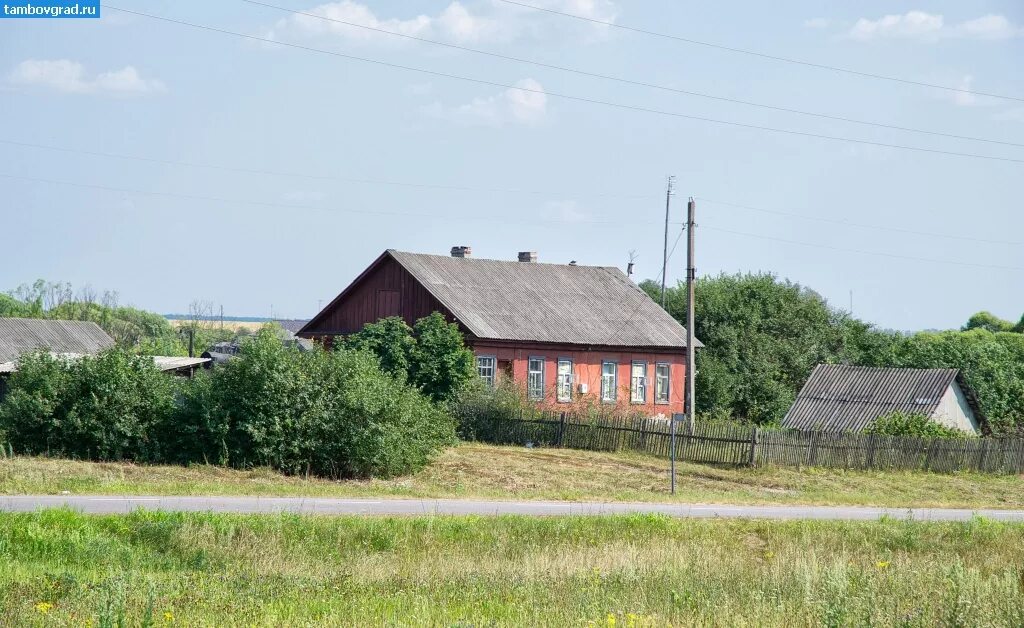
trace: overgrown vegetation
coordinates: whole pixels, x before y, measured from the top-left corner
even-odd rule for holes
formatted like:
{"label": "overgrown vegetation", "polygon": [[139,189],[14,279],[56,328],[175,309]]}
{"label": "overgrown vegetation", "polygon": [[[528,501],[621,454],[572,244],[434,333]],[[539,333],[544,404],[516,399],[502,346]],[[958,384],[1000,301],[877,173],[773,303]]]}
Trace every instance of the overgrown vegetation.
{"label": "overgrown vegetation", "polygon": [[[6,293],[0,293],[0,317],[36,318],[91,321],[96,323],[122,347],[144,355],[188,356],[187,336],[182,334],[163,317],[158,314],[119,304],[118,292],[108,291],[100,295],[88,285],[76,291],[67,282],[50,282],[40,279],[30,285],[26,284]],[[197,355],[216,342],[230,339],[235,333],[221,331],[200,316],[212,306],[194,301],[190,308],[191,318],[186,324],[193,334],[194,355]]]}
{"label": "overgrown vegetation", "polygon": [[443,447],[454,442],[454,427],[450,414],[406,382],[383,373],[375,354],[347,349],[304,352],[283,345],[274,326],[265,328],[243,346],[239,357],[210,373],[200,372],[194,380],[174,380],[157,372],[150,361],[119,348],[73,361],[40,354],[27,354],[9,383],[10,393],[0,405],[0,429],[16,451],[90,459],[189,462],[214,462],[238,467],[269,466],[290,473],[309,473],[333,476],[390,476],[420,469]]}
{"label": "overgrown vegetation", "polygon": [[[696,335],[706,346],[697,353],[697,407],[708,416],[769,424],[780,421],[816,363],[826,363],[919,368],[957,368],[975,391],[995,433],[1002,435],[1017,433],[1024,429],[1024,332],[1024,321],[1015,325],[984,312],[972,316],[962,331],[921,332],[909,335],[881,330],[829,305],[818,293],[770,274],[723,275],[701,278],[696,285]],[[681,285],[667,289],[667,310],[678,320],[685,321],[686,289]],[[660,299],[660,287],[649,281],[640,285],[652,296]]]}
{"label": "overgrown vegetation", "polygon": [[682,462],[677,463],[677,494],[669,494],[668,461],[642,454],[463,443],[447,449],[421,471],[393,478],[339,480],[283,474],[265,467],[243,470],[211,465],[143,465],[119,462],[88,462],[63,459],[17,456],[7,459],[0,455],[0,494],[149,495],[221,495],[382,498],[387,497],[753,504],[806,504],[908,508],[931,507],[970,508],[1024,508],[1024,495],[1017,476],[962,472],[953,474],[894,471],[857,471],[816,467],[794,468],[766,467],[720,467]]}
{"label": "overgrown vegetation", "polygon": [[1024,590],[1020,586],[1020,565],[1024,560],[1024,526],[980,519],[966,523],[674,520],[657,516],[573,518],[465,517],[356,518],[145,513],[117,516],[88,516],[65,511],[0,515],[0,616],[13,625],[225,625],[341,625],[634,626],[699,625],[818,626],[1018,626],[1024,623]]}
{"label": "overgrown vegetation", "polygon": [[439,402],[455,402],[461,392],[476,376],[472,351],[465,346],[462,334],[456,324],[447,322],[440,313],[434,312],[429,316],[419,319],[411,329],[401,317],[391,317],[365,325],[362,330],[345,338],[343,345],[350,348],[370,351],[379,357],[382,369],[403,381],[410,382],[432,399]]}
{"label": "overgrown vegetation", "polygon": [[864,430],[865,433],[886,436],[910,436],[932,438],[960,439],[970,437],[966,432],[944,425],[932,420],[924,414],[894,411],[878,418]]}

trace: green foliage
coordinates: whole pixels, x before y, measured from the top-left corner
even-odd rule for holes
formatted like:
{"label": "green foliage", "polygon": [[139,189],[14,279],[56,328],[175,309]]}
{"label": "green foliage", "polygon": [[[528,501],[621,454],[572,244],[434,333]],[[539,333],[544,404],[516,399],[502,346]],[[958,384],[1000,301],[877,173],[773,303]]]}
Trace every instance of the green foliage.
{"label": "green foliage", "polygon": [[462,333],[454,323],[448,323],[440,313],[436,312],[419,319],[411,329],[400,317],[390,317],[365,325],[362,330],[347,337],[340,346],[350,349],[369,351],[378,357],[383,370],[402,381],[408,381],[418,387],[426,395],[437,402],[452,402],[475,376],[473,353],[465,346]]}
{"label": "green foliage", "polygon": [[963,439],[969,436],[966,432],[941,424],[920,413],[907,413],[900,411],[894,411],[876,419],[869,427],[865,429],[863,433],[890,436],[908,436],[934,438]]}
{"label": "green foliage", "polygon": [[418,470],[455,437],[452,418],[404,381],[381,372],[379,359],[370,352],[343,348],[332,352],[317,350],[305,353],[283,345],[272,327],[265,327],[243,346],[240,356],[214,371],[210,377],[198,378],[183,403],[183,413],[170,440],[183,445],[189,457],[241,466],[269,465],[289,473],[309,473],[339,477],[390,476]]}
{"label": "green foliage", "polygon": [[435,312],[428,316],[420,319],[414,325],[414,334],[416,342],[412,349],[410,375],[411,379],[425,395],[438,402],[453,402],[468,383],[475,380],[474,358],[472,352],[465,346],[463,336],[456,324],[447,322],[440,313]]}
{"label": "green foliage", "polygon": [[411,364],[411,356],[416,342],[413,336],[413,331],[401,317],[394,316],[382,319],[376,322],[366,324],[360,331],[345,338],[341,345],[350,349],[368,351],[378,356],[383,371],[397,377],[404,379],[408,376]]}
{"label": "green foliage", "polygon": [[18,370],[10,378],[8,395],[0,405],[0,432],[4,432],[14,449],[20,452],[102,460],[123,460],[154,461],[161,458],[160,446],[152,437],[158,426],[170,420],[174,412],[174,381],[159,372],[150,359],[116,348],[91,357],[69,360],[40,353],[23,355]]}
{"label": "green foliage", "polygon": [[967,331],[921,332],[897,341],[883,359],[888,366],[923,368],[956,368],[960,370],[967,384],[976,394],[982,409],[996,434],[1008,434],[1020,431],[1024,424],[1024,335],[1004,332],[994,333],[983,328]]}
{"label": "green foliage", "polygon": [[[696,285],[695,334],[706,346],[697,352],[696,403],[700,412],[712,418],[732,418],[762,424],[771,424],[781,419],[814,366],[821,363],[866,361],[869,355],[884,352],[893,337],[830,307],[821,296],[801,286],[768,274],[723,275],[701,278]],[[667,309],[677,320],[685,321],[686,293],[685,284],[667,290]],[[660,287],[649,281],[640,286],[654,298],[660,298]]]}
{"label": "green foliage", "polygon": [[1015,326],[1012,322],[1002,319],[987,311],[981,311],[971,316],[962,328],[962,331],[968,331],[974,329],[984,329],[993,332],[1005,332],[1014,331]]}

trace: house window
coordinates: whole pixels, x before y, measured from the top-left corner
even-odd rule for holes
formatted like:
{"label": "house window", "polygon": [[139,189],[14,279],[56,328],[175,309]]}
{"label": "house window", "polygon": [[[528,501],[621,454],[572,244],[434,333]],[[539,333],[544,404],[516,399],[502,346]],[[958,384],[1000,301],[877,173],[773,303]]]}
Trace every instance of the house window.
{"label": "house window", "polygon": [[529,400],[544,400],[544,367],[545,363],[543,357],[530,357],[528,361],[528,371],[527,388]]}
{"label": "house window", "polygon": [[602,363],[601,390],[601,400],[604,402],[615,402],[617,392],[617,363],[606,361]]}
{"label": "house window", "polygon": [[573,375],[572,370],[573,362],[568,359],[559,359],[557,367],[557,400],[560,402],[567,402],[571,401],[572,395]]}
{"label": "house window", "polygon": [[655,403],[660,404],[668,404],[670,401],[670,364],[666,363],[658,363],[656,366],[656,376]]}
{"label": "house window", "polygon": [[631,366],[631,403],[646,403],[647,381],[647,366],[646,362],[633,362]]}
{"label": "house window", "polygon": [[495,383],[495,366],[496,358],[493,356],[479,356],[477,359],[477,367],[479,376],[491,387],[494,387]]}

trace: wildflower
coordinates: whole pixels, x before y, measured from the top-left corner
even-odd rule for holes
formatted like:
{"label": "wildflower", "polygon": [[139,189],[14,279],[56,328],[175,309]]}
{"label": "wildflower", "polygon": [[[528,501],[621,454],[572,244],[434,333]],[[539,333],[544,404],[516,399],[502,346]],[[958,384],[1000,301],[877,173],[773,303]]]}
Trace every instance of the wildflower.
{"label": "wildflower", "polygon": [[54,606],[53,604],[49,602],[42,601],[35,604],[34,609],[41,614],[45,614],[52,610]]}
{"label": "wildflower", "polygon": [[627,613],[627,628],[635,628],[638,617],[635,613]]}
{"label": "wildflower", "polygon": [[166,623],[170,623],[174,621],[174,617],[173,613],[169,611],[166,611],[163,613],[163,617]]}
{"label": "wildflower", "polygon": [[885,569],[889,567],[890,563],[890,561],[878,561],[875,566],[879,569]]}
{"label": "wildflower", "polygon": [[607,622],[606,624],[608,628],[613,628],[616,624],[616,618],[614,614],[610,612],[607,616]]}
{"label": "wildflower", "polygon": [[771,551],[768,551],[764,552],[764,559],[769,560],[770,560],[775,557],[775,553]]}

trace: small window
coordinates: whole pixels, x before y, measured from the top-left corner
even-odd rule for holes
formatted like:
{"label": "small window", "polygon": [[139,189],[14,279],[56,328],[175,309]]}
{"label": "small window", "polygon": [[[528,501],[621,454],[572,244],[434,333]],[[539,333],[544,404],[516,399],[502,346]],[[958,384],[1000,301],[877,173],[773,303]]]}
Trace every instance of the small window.
{"label": "small window", "polygon": [[670,364],[666,363],[658,363],[656,366],[656,379],[655,402],[659,404],[668,404],[670,401]]}
{"label": "small window", "polygon": [[567,359],[559,359],[557,367],[557,400],[560,402],[571,402],[572,396],[573,374],[572,370],[573,364],[571,360]]}
{"label": "small window", "polygon": [[530,357],[528,361],[528,377],[527,386],[529,399],[534,400],[544,400],[544,366],[545,362],[543,357]]}
{"label": "small window", "polygon": [[617,364],[614,362],[604,361],[602,365],[601,390],[601,400],[604,402],[615,402],[617,393]]}
{"label": "small window", "polygon": [[494,387],[495,383],[495,357],[491,356],[478,356],[477,361],[478,374],[490,387]]}
{"label": "small window", "polygon": [[644,362],[633,362],[631,366],[631,403],[646,403],[647,381],[647,364]]}

